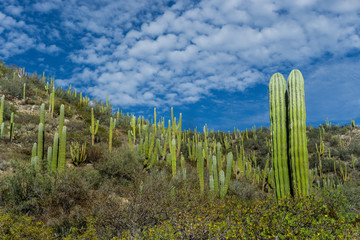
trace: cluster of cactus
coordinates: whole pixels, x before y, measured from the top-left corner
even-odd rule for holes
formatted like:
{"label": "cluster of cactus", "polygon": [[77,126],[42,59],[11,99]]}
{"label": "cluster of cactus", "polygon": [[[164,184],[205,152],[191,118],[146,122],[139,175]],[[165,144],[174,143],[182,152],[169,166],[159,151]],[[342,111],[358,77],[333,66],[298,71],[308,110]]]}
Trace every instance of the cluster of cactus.
{"label": "cluster of cactus", "polygon": [[352,129],[355,128],[355,120],[351,120],[351,127]]}
{"label": "cluster of cactus", "polygon": [[86,143],[81,145],[81,148],[78,142],[72,142],[70,146],[70,151],[72,159],[72,163],[76,166],[78,166],[86,161],[87,156],[86,153]]}
{"label": "cluster of cactus", "polygon": [[307,196],[309,193],[309,179],[308,174],[309,170],[306,131],[306,117],[305,108],[304,81],[300,70],[293,70],[288,77],[287,86],[283,74],[276,73],[271,77],[269,87],[269,97],[272,144],[272,153],[273,167],[275,179],[276,195],[279,200],[289,195],[296,196]]}
{"label": "cluster of cactus", "polygon": [[60,108],[59,127],[59,133],[54,133],[53,146],[49,146],[47,150],[47,158],[44,158],[45,148],[45,104],[43,103],[40,108],[40,122],[38,128],[38,142],[34,143],[32,152],[31,163],[33,165],[38,169],[44,172],[48,171],[53,172],[57,170],[62,171],[65,167],[66,143],[66,128],[64,125],[64,105],[62,104]]}

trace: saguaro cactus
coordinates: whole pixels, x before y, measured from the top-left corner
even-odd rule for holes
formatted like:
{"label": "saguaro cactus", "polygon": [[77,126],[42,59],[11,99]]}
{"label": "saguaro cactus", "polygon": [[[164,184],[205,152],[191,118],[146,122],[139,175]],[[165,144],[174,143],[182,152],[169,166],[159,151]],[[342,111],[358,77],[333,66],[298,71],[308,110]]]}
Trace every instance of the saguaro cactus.
{"label": "saguaro cactus", "polygon": [[109,133],[109,149],[110,153],[112,149],[112,144],[113,130],[115,129],[116,123],[116,119],[113,119],[111,116],[110,120]]}
{"label": "saguaro cactus", "polygon": [[12,141],[14,137],[14,130],[15,126],[14,119],[14,114],[12,111],[11,115],[10,126],[10,141]]}
{"label": "saguaro cactus", "polygon": [[0,110],[0,125],[2,125],[3,121],[4,106],[5,100],[5,95],[3,95],[1,99]]}
{"label": "saguaro cactus", "polygon": [[272,147],[272,154],[276,191],[277,198],[283,198],[291,193],[294,196],[306,196],[309,192],[308,169],[308,158],[306,132],[306,117],[305,108],[304,81],[300,70],[293,70],[288,77],[287,89],[284,77],[280,73],[276,73],[270,78],[269,91],[270,117],[271,123]]}
{"label": "saguaro cactus", "polygon": [[273,167],[275,174],[275,178],[276,194],[277,198],[283,198],[290,194],[290,182],[288,168],[288,160],[287,137],[287,123],[286,119],[287,115],[286,107],[286,83],[283,75],[279,73],[275,73],[270,79],[269,90],[270,116],[271,125],[272,147],[272,161]]}
{"label": "saguaro cactus", "polygon": [[43,160],[44,152],[44,127],[43,123],[39,123],[38,130],[38,153],[37,151],[38,160],[40,161],[41,169],[44,169],[44,164]]}
{"label": "saguaro cactus", "polygon": [[293,70],[289,75],[287,84],[288,94],[288,110],[289,148],[290,166],[292,171],[291,176],[293,188],[293,194],[299,196],[304,196],[308,195],[309,191],[308,171],[309,167],[308,162],[308,156],[306,132],[306,115],[305,104],[304,81],[302,74],[299,70]]}
{"label": "saguaro cactus", "polygon": [[62,133],[59,146],[59,150],[58,165],[58,169],[61,170],[59,171],[64,170],[66,162],[66,158],[65,160],[66,154],[66,126],[64,126],[62,130]]}
{"label": "saguaro cactus", "polygon": [[99,125],[99,121],[98,119],[95,126],[94,111],[92,107],[91,112],[91,121],[90,132],[92,135],[92,145],[94,145],[95,137],[96,134],[98,130]]}

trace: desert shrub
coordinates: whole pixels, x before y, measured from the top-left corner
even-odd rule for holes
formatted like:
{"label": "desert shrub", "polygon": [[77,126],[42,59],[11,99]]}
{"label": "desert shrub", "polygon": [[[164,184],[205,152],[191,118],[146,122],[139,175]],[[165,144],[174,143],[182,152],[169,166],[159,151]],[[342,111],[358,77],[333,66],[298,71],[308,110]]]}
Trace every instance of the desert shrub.
{"label": "desert shrub", "polygon": [[20,215],[14,215],[10,213],[6,213],[2,210],[0,210],[0,238],[4,240],[11,239],[30,239],[34,240],[41,239],[53,239],[52,234],[52,229],[44,226],[44,223],[40,222],[41,221],[36,222],[33,217],[26,216]]}
{"label": "desert shrub", "polygon": [[190,210],[176,209],[176,213],[167,220],[155,226],[146,228],[141,232],[141,237],[145,239],[158,239],[162,238],[169,239],[255,239],[320,239],[333,239],[358,238],[360,229],[359,225],[352,225],[349,220],[342,215],[338,213],[338,219],[334,220],[331,216],[329,210],[322,200],[310,197],[305,199],[286,199],[277,203],[272,199],[268,199],[264,201],[257,201],[253,203],[239,202],[230,200],[223,204],[215,204],[211,203],[200,206]]}
{"label": "desert shrub", "polygon": [[1,184],[2,185],[1,194],[1,205],[6,206],[6,208],[16,210],[25,213],[35,214],[37,215],[42,213],[47,198],[54,191],[54,187],[52,179],[49,175],[43,174],[38,171],[33,167],[28,165],[17,164],[15,167],[15,173],[4,177]]}
{"label": "desert shrub", "polygon": [[102,176],[109,178],[114,178],[123,184],[134,183],[137,177],[141,172],[143,168],[143,163],[144,159],[136,153],[129,150],[125,148],[119,150],[109,153],[109,152],[105,154],[104,160],[99,162],[94,165],[95,169],[99,171]]}
{"label": "desert shrub", "polygon": [[86,150],[87,156],[87,162],[94,164],[98,162],[104,161],[104,151],[103,153],[104,146],[102,145],[93,145],[95,146],[89,145]]}

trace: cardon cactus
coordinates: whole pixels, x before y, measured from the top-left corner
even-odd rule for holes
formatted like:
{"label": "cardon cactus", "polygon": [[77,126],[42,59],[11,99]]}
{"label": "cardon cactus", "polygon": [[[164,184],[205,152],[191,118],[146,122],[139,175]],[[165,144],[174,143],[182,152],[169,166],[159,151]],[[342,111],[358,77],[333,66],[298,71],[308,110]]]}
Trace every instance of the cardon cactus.
{"label": "cardon cactus", "polygon": [[270,116],[271,125],[272,147],[272,160],[274,172],[276,189],[276,194],[277,198],[283,198],[290,194],[290,182],[288,166],[287,131],[288,133],[287,122],[287,110],[286,99],[287,95],[286,90],[286,83],[283,75],[279,73],[275,73],[270,79],[269,90]]}
{"label": "cardon cactus", "polygon": [[308,169],[309,169],[306,130],[306,115],[305,104],[304,81],[302,74],[299,70],[293,70],[289,75],[287,84],[288,94],[288,110],[289,148],[289,152],[291,172],[292,186],[293,194],[299,196],[307,196],[309,192]]}
{"label": "cardon cactus", "polygon": [[53,152],[51,164],[51,170],[52,172],[56,171],[58,164],[58,157],[59,137],[58,133],[56,133],[54,134],[53,143]]}
{"label": "cardon cactus", "polygon": [[12,111],[11,115],[10,126],[10,141],[12,141],[14,137],[14,131],[15,127],[14,118],[14,114]]}
{"label": "cardon cactus", "polygon": [[65,160],[66,154],[66,126],[64,126],[62,130],[62,133],[59,146],[59,151],[58,164],[58,168],[60,171],[64,170],[66,162],[66,158]]}
{"label": "cardon cactus", "polygon": [[37,153],[38,159],[40,162],[41,166],[40,166],[42,170],[44,169],[45,165],[43,161],[44,153],[44,127],[43,123],[39,123],[38,130],[38,151]]}
{"label": "cardon cactus", "polygon": [[90,132],[92,135],[92,145],[94,145],[95,141],[95,136],[98,131],[99,124],[99,120],[98,119],[95,126],[94,111],[92,107],[91,109],[91,121]]}
{"label": "cardon cactus", "polygon": [[294,196],[306,196],[309,192],[308,169],[308,157],[306,133],[306,117],[305,108],[304,81],[300,70],[293,70],[290,74],[286,85],[284,77],[280,73],[276,73],[270,78],[269,91],[270,117],[271,123],[272,147],[272,155],[277,199],[281,199],[290,194]]}
{"label": "cardon cactus", "polygon": [[3,95],[1,99],[0,110],[0,125],[2,125],[3,121],[4,106],[5,102],[5,95]]}

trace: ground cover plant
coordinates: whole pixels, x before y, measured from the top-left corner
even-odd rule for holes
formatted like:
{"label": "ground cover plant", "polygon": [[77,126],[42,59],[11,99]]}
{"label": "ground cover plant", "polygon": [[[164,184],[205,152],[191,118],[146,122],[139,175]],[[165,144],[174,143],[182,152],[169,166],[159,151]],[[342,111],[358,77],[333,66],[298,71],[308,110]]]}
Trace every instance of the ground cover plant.
{"label": "ground cover plant", "polygon": [[182,115],[174,116],[172,108],[170,120],[159,117],[154,109],[153,119],[126,114],[112,108],[111,101],[106,98],[106,103],[89,98],[70,86],[66,89],[57,88],[55,79],[44,74],[28,76],[23,68],[7,67],[2,63],[0,67],[0,149],[0,239],[305,239],[360,239],[360,130],[353,121],[344,126],[336,126],[327,121],[317,128],[305,125],[304,80],[299,70],[294,70],[286,83],[281,74],[274,74],[270,81],[270,127],[254,127],[246,131],[217,132],[205,126],[200,130],[182,130]]}

